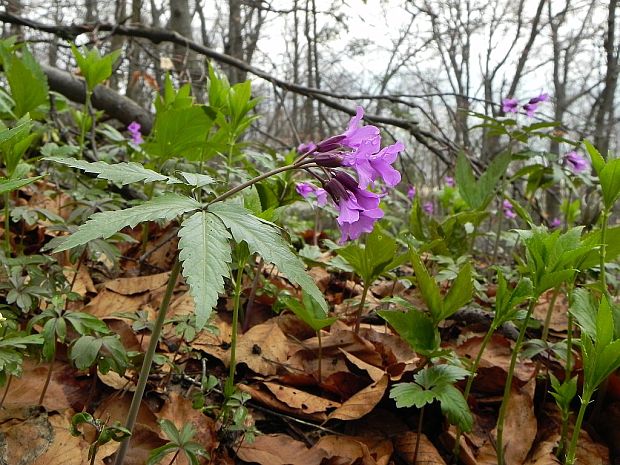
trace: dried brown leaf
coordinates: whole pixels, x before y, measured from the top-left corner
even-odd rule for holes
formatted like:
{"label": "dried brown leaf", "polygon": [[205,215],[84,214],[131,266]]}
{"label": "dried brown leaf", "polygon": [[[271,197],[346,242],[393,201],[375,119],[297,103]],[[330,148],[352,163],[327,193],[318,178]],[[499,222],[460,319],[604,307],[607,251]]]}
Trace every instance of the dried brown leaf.
{"label": "dried brown leaf", "polygon": [[241,460],[252,463],[257,463],[261,465],[320,465],[322,461],[326,456],[325,452],[318,448],[308,449],[304,443],[293,439],[289,436],[281,434],[273,434],[269,435],[260,435],[251,443],[244,442],[237,451],[237,455]]}
{"label": "dried brown leaf", "polygon": [[337,409],[329,415],[328,419],[354,420],[362,417],[372,411],[377,404],[381,401],[388,385],[388,376],[384,375],[380,380],[370,385],[357,393],[345,402]]}
{"label": "dried brown leaf", "polygon": [[297,389],[270,382],[264,382],[263,385],[280,401],[295,409],[299,409],[310,414],[320,412],[324,412],[329,409],[338,408],[341,404],[322,397],[317,396]]}
{"label": "dried brown leaf", "polygon": [[125,296],[143,293],[160,288],[166,285],[169,277],[169,272],[152,275],[126,278],[120,278],[108,281],[104,284],[105,288],[118,294],[125,295]]}
{"label": "dried brown leaf", "polygon": [[269,322],[252,327],[248,332],[240,336],[237,348],[237,362],[246,364],[253,372],[266,376],[273,375],[277,373],[279,366],[285,362],[288,357],[289,347],[288,340],[277,324],[270,320]]}
{"label": "dried brown leaf", "polygon": [[417,454],[417,461],[414,462],[415,451],[418,438],[417,433],[411,431],[400,435],[395,439],[394,446],[396,453],[409,465],[447,465],[435,447],[424,434],[421,434]]}

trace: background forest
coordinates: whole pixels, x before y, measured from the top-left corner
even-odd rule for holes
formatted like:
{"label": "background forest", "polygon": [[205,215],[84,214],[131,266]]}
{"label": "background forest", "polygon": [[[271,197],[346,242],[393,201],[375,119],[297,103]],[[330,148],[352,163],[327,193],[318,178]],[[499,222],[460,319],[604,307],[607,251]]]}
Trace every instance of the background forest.
{"label": "background forest", "polygon": [[620,197],[619,118],[617,110],[620,43],[618,1],[530,0],[272,0],[183,0],[45,1],[1,0],[0,65],[0,465],[117,464],[399,465],[403,464],[600,465],[620,462],[620,305],[618,301],[620,238],[616,204]]}

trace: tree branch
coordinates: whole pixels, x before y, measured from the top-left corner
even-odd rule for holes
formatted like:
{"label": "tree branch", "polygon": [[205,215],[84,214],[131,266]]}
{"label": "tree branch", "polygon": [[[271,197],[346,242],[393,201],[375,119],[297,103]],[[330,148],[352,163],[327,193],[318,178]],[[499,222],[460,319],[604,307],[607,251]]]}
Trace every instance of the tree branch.
{"label": "tree branch", "polygon": [[[111,35],[120,35],[143,38],[155,43],[168,42],[179,45],[183,45],[196,52],[214,60],[245,71],[269,82],[278,87],[304,96],[315,100],[335,110],[351,115],[355,115],[355,109],[344,105],[327,97],[328,93],[323,90],[299,85],[282,80],[241,60],[219,52],[195,42],[173,31],[156,28],[150,28],[111,24],[92,24],[50,25],[24,18],[5,12],[0,12],[0,21],[27,27],[56,35],[70,41],[74,41],[76,37],[84,33],[101,32],[107,32]],[[451,141],[441,138],[430,132],[420,128],[417,121],[377,115],[366,115],[365,120],[372,123],[388,125],[401,128],[407,131],[420,143],[426,147],[448,165],[453,164],[449,156],[455,154],[457,149]],[[151,126],[144,117],[144,128]],[[127,117],[120,120],[125,122]],[[78,93],[71,93],[77,97]],[[66,83],[64,78],[62,84]],[[71,89],[75,90],[72,84]]]}

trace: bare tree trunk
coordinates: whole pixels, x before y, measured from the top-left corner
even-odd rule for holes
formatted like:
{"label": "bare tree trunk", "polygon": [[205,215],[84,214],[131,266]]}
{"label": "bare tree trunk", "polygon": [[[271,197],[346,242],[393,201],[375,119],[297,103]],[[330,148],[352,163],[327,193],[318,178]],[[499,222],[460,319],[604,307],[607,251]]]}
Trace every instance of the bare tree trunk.
{"label": "bare tree trunk", "polygon": [[595,118],[595,128],[594,143],[602,154],[606,157],[610,144],[610,135],[612,131],[614,116],[614,105],[615,93],[617,86],[619,69],[618,58],[618,52],[615,50],[616,46],[615,31],[616,11],[618,4],[618,0],[610,0],[608,12],[607,31],[604,44],[607,66],[604,84],[599,100],[599,104]]}
{"label": "bare tree trunk", "polygon": [[[225,48],[225,53],[238,59],[244,60],[242,31],[241,10],[241,0],[229,0],[228,35],[228,39]],[[245,75],[238,68],[231,67],[227,70],[230,82],[233,83],[237,83],[245,80]]]}
{"label": "bare tree trunk", "polygon": [[85,0],[85,23],[93,23],[97,21],[98,17],[97,4],[97,0]]}
{"label": "bare tree trunk", "polygon": [[[116,0],[115,5],[115,20],[116,24],[120,24],[121,22],[125,20],[126,14],[126,0]],[[111,39],[111,50],[119,50],[123,48],[125,42],[125,38],[119,35],[114,35]],[[118,92],[121,82],[121,77],[116,72],[111,75],[110,81],[110,87]],[[122,62],[119,60],[119,68]]]}
{"label": "bare tree trunk", "polygon": [[[183,80],[191,82],[193,93],[197,100],[202,101],[205,95],[204,88],[204,71],[201,61],[195,52],[184,46],[174,45],[174,61],[177,71]],[[191,14],[188,0],[170,0],[170,28],[187,38],[192,39],[192,14]]]}
{"label": "bare tree trunk", "polygon": [[[140,50],[137,41],[140,39],[132,38],[129,43],[127,55],[129,60],[127,82],[127,88],[126,95],[133,100],[139,101],[140,88],[139,83],[140,83],[139,74],[141,70],[140,57]],[[132,0],[131,7],[131,20],[132,24],[141,24],[141,12],[143,0]]]}

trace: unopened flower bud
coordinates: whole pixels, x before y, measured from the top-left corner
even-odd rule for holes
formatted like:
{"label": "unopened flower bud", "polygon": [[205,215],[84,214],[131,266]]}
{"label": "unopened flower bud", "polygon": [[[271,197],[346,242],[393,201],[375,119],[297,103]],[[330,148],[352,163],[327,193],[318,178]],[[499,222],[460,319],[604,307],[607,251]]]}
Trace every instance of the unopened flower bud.
{"label": "unopened flower bud", "polygon": [[342,146],[341,142],[345,139],[345,135],[337,135],[329,138],[319,143],[316,149],[317,152],[325,153],[339,148]]}
{"label": "unopened flower bud", "polygon": [[347,199],[349,196],[349,194],[341,182],[336,179],[331,179],[324,185],[324,189],[328,192],[335,201],[342,199]]}
{"label": "unopened flower bud", "polygon": [[342,166],[342,162],[344,158],[341,154],[333,153],[320,153],[314,156],[313,159],[317,165],[325,167],[334,168]]}
{"label": "unopened flower bud", "polygon": [[344,172],[340,171],[335,175],[335,179],[336,179],[348,190],[355,192],[358,188],[358,182],[351,176]]}

